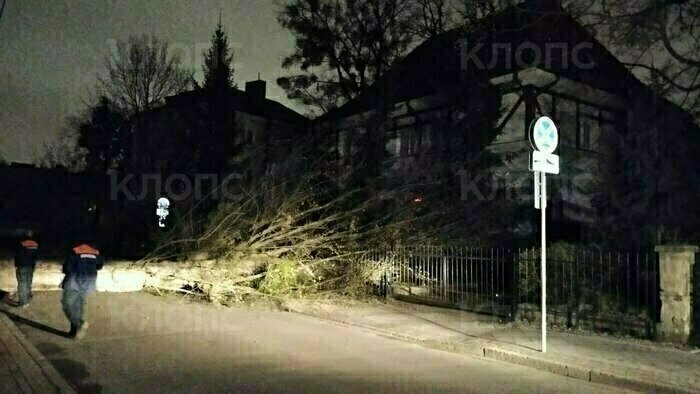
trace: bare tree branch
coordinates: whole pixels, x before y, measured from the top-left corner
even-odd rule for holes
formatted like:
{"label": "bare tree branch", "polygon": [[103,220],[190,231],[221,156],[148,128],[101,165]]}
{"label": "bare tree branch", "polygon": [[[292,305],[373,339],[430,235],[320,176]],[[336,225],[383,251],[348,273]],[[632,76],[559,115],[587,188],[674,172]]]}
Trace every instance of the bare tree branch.
{"label": "bare tree branch", "polygon": [[2,17],[5,7],[7,0],[3,0],[2,8],[1,6],[0,9],[0,19],[1,21]]}
{"label": "bare tree branch", "polygon": [[178,56],[170,53],[167,43],[160,41],[154,37],[143,36],[132,36],[126,41],[118,42],[116,53],[112,53],[106,58],[107,68],[107,74],[99,78],[100,86],[111,99],[130,114],[136,114],[143,113],[162,101],[165,97],[179,93],[187,89],[191,76],[188,71],[181,68]]}

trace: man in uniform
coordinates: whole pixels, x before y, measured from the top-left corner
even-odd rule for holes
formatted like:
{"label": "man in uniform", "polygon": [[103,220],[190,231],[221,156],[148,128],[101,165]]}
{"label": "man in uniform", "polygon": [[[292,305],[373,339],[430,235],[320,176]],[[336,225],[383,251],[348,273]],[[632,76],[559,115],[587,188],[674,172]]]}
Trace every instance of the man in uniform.
{"label": "man in uniform", "polygon": [[38,244],[34,239],[33,231],[29,230],[24,235],[24,239],[19,245],[15,257],[16,276],[18,285],[17,300],[17,307],[26,307],[33,298],[32,286],[33,278],[38,252]]}
{"label": "man in uniform", "polygon": [[96,291],[96,285],[97,273],[103,266],[103,259],[99,251],[93,245],[89,237],[80,237],[82,238],[71,251],[71,255],[66,259],[63,265],[63,272],[65,276],[62,283],[63,293],[62,304],[63,310],[71,325],[69,335],[77,339],[81,339],[85,334],[85,332],[88,327],[88,323],[83,320],[85,304],[88,295]]}

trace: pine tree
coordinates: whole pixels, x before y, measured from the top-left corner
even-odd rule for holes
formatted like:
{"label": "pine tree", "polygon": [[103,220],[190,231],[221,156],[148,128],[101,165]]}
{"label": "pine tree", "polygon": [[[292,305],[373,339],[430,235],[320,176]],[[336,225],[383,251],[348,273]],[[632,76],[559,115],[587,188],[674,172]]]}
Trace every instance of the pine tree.
{"label": "pine tree", "polygon": [[212,45],[210,49],[204,53],[204,63],[202,67],[204,75],[204,80],[203,87],[206,89],[228,89],[237,87],[233,81],[233,77],[234,69],[232,68],[233,58],[233,51],[229,49],[227,36],[223,29],[220,20],[212,37]]}
{"label": "pine tree", "polygon": [[87,170],[105,172],[111,168],[119,168],[126,158],[128,148],[126,130],[126,117],[116,109],[113,103],[107,97],[101,96],[96,104],[90,108],[87,119],[77,125],[78,141],[79,146],[87,151],[86,162]]}

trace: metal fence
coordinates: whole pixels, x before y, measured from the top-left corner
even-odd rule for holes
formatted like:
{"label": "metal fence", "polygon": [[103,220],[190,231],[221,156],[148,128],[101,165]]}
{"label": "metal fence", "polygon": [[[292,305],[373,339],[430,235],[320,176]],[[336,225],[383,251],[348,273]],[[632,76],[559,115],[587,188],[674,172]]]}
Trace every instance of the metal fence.
{"label": "metal fence", "polygon": [[371,252],[372,258],[383,262],[386,274],[385,278],[393,296],[423,301],[431,301],[472,311],[507,317],[511,316],[514,276],[514,261],[512,251],[506,249],[490,248],[418,246],[414,247],[401,247]]}
{"label": "metal fence", "polygon": [[[518,249],[458,247],[415,246],[372,251],[370,258],[383,263],[385,285],[394,297],[421,302],[435,303],[475,312],[499,316],[504,320],[524,320],[535,321],[540,318],[540,297],[541,293],[539,248]],[[547,264],[547,287],[548,323],[572,328],[576,327],[604,331],[613,331],[644,337],[653,336],[658,314],[658,265],[656,252],[606,252],[565,247],[548,249]]]}

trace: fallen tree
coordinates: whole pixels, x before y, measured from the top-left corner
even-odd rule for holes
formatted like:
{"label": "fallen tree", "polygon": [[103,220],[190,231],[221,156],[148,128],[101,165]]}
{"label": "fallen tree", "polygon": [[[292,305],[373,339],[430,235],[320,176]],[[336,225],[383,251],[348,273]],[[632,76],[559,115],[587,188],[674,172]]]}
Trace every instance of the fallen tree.
{"label": "fallen tree", "polygon": [[[358,245],[372,246],[391,228],[397,229],[406,224],[408,220],[397,220],[402,210],[382,211],[381,197],[367,197],[366,189],[339,191],[332,181],[315,176],[308,176],[279,184],[263,180],[245,189],[235,201],[222,201],[204,218],[201,226],[192,226],[196,212],[189,212],[149,255],[137,262],[152,276],[160,278],[149,282],[154,289],[199,293],[214,303],[240,301],[251,295],[275,298],[314,293],[337,292],[358,294],[364,291],[365,284],[375,278],[381,270],[381,262],[368,263],[367,251]],[[191,233],[191,228],[203,228],[198,234]],[[179,261],[177,265],[161,263],[165,261]]]}

